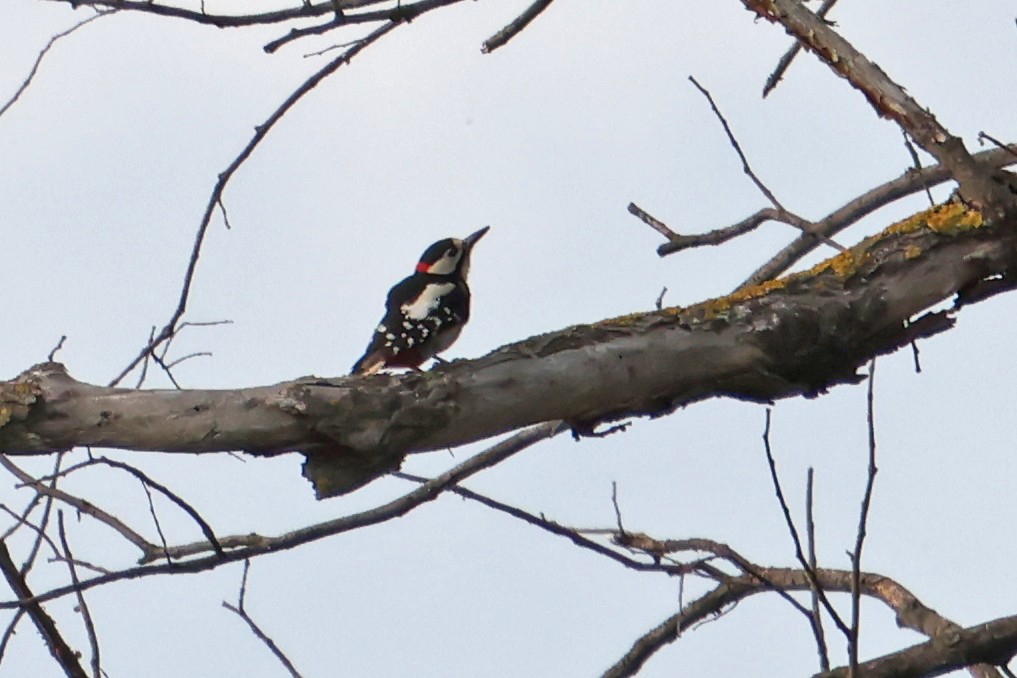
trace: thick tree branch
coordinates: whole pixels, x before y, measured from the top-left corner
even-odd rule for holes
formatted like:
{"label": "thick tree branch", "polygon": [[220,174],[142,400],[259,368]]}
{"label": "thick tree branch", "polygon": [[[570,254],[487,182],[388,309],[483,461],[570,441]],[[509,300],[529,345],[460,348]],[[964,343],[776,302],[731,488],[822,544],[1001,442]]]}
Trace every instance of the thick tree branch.
{"label": "thick tree branch", "polygon": [[989,172],[971,156],[960,138],[953,136],[928,110],[923,107],[876,65],[798,0],[741,0],[745,6],[762,17],[780,24],[838,74],[846,79],[865,96],[879,115],[892,119],[941,164],[945,166],[956,180],[965,199],[980,208],[992,219],[1004,218],[1017,208],[1017,200],[1010,177]]}
{"label": "thick tree branch", "polygon": [[[1017,615],[998,619],[965,629],[957,628],[951,630],[948,635],[934,638],[927,642],[860,664],[856,674],[856,678],[929,678],[979,664],[1001,666],[1007,664],[1017,653]],[[826,673],[818,674],[815,678],[845,678],[849,676],[848,668],[842,667]]]}
{"label": "thick tree branch", "polygon": [[726,396],[757,401],[817,393],[838,384],[859,382],[856,369],[873,357],[948,328],[953,321],[944,313],[928,314],[910,323],[913,316],[986,278],[1005,273],[1013,262],[1016,236],[1011,224],[983,224],[980,214],[951,203],[906,220],[809,271],[694,306],[641,313],[570,328],[505,346],[478,360],[456,362],[425,373],[299,381],[239,390],[138,391],[89,385],[75,381],[58,364],[45,363],[0,386],[0,453],[37,455],[80,445],[177,452],[245,451],[263,456],[298,450],[309,458],[304,470],[322,496],[347,491],[396,468],[407,453],[439,449],[474,441],[542,421],[562,419],[581,431],[601,422],[642,415],[659,416],[708,397]]}

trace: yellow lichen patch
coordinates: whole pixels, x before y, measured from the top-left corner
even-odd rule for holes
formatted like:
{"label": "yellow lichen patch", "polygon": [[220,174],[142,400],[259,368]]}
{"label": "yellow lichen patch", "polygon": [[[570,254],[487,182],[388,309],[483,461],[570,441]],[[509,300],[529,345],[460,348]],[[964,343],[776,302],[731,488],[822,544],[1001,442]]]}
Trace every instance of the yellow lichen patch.
{"label": "yellow lichen patch", "polygon": [[950,202],[919,213],[890,226],[882,234],[896,234],[911,233],[924,228],[928,228],[938,233],[951,235],[982,226],[984,222],[982,214],[958,202]]}
{"label": "yellow lichen patch", "polygon": [[855,273],[861,264],[865,262],[868,255],[865,251],[866,240],[862,243],[818,264],[811,269],[803,273],[793,275],[788,277],[813,277],[830,270],[841,280],[845,280]]}
{"label": "yellow lichen patch", "polygon": [[[737,291],[729,295],[705,301],[686,308],[674,307],[641,313],[636,313],[605,320],[595,324],[601,326],[629,327],[643,321],[650,316],[671,315],[676,317],[684,313],[701,313],[703,318],[710,319],[722,316],[737,304],[765,296],[773,291],[786,288],[790,283],[816,277],[829,271],[840,281],[847,281],[869,260],[872,247],[890,235],[913,233],[925,228],[944,235],[956,235],[981,226],[985,223],[982,214],[958,202],[949,202],[913,215],[886,228],[882,232],[869,237],[847,250],[818,264],[809,270],[791,274]],[[924,252],[918,244],[908,244],[902,252],[906,260],[918,258]]]}
{"label": "yellow lichen patch", "polygon": [[0,405],[0,428],[10,421],[12,413],[11,409],[5,406]]}
{"label": "yellow lichen patch", "polygon": [[705,301],[690,308],[689,310],[702,310],[705,318],[713,318],[723,314],[736,304],[764,296],[775,290],[784,288],[792,276],[787,276],[779,279],[766,281],[760,284],[743,289],[726,296]]}

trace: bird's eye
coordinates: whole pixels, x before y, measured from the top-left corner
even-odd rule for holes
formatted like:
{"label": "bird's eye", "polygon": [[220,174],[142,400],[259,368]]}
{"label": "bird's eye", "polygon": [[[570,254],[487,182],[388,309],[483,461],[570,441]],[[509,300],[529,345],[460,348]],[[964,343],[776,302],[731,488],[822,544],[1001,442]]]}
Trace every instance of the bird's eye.
{"label": "bird's eye", "polygon": [[452,258],[456,257],[458,253],[458,249],[455,247],[453,247],[448,250],[447,249],[446,255],[448,258]]}

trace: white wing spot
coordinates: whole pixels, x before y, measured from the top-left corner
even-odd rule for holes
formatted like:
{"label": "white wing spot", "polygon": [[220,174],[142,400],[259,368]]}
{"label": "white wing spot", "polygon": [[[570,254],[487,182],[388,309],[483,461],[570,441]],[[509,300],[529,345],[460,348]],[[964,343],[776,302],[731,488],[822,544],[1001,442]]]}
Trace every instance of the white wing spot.
{"label": "white wing spot", "polygon": [[402,324],[405,329],[410,330],[413,328],[413,324],[408,321],[404,321]]}
{"label": "white wing spot", "polygon": [[385,336],[385,338],[391,342],[391,341],[395,339],[395,335],[391,333],[387,333]]}
{"label": "white wing spot", "polygon": [[386,328],[384,324],[379,324],[377,328],[376,327],[376,332],[380,333],[384,333],[386,330]]}
{"label": "white wing spot", "polygon": [[455,283],[436,283],[427,285],[419,296],[412,302],[401,306],[401,311],[409,318],[415,320],[421,320],[428,317],[433,310],[437,307],[440,302],[442,297],[455,289]]}
{"label": "white wing spot", "polygon": [[414,339],[411,337],[407,339],[407,344],[410,348],[411,347],[414,345]]}

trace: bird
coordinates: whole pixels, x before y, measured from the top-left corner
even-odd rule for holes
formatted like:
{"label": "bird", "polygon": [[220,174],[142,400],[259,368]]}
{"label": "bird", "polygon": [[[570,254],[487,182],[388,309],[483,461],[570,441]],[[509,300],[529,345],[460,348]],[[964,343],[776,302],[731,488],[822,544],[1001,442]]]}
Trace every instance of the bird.
{"label": "bird", "polygon": [[488,225],[463,239],[445,238],[430,245],[422,254],[413,273],[393,286],[387,296],[385,314],[373,333],[364,355],[353,366],[351,375],[371,375],[387,367],[417,368],[424,362],[449,348],[457,339],[470,316],[470,292],[467,282],[472,248],[490,230]]}

